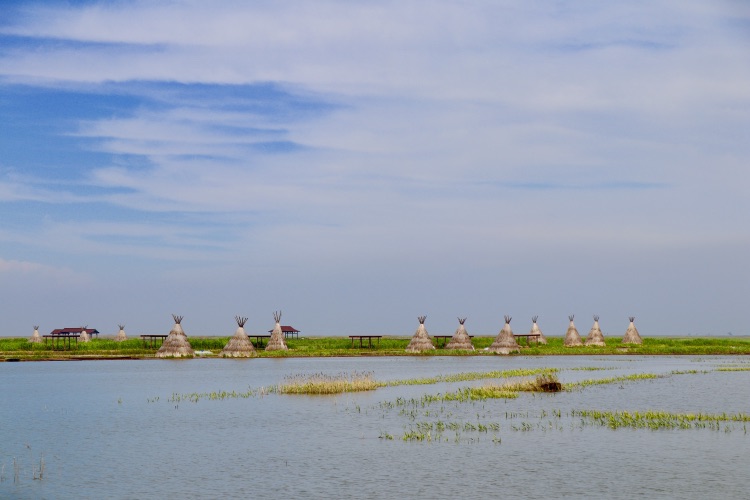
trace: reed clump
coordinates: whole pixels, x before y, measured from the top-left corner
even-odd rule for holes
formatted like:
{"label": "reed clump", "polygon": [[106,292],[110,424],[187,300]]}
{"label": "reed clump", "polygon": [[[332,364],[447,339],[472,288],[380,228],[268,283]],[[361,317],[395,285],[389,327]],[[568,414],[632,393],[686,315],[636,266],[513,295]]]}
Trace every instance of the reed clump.
{"label": "reed clump", "polygon": [[556,374],[551,372],[540,373],[535,379],[530,379],[505,383],[499,386],[490,386],[482,388],[471,388],[478,394],[483,394],[483,390],[489,389],[488,394],[492,394],[493,390],[498,392],[507,391],[516,393],[521,392],[558,392],[562,390],[563,386],[560,382]]}
{"label": "reed clump", "polygon": [[321,373],[309,375],[297,375],[286,377],[284,381],[278,385],[276,391],[280,394],[309,394],[314,395],[337,394],[348,392],[356,392],[374,390],[385,385],[381,382],[374,380],[370,372],[354,372],[352,373],[341,373],[334,375]]}

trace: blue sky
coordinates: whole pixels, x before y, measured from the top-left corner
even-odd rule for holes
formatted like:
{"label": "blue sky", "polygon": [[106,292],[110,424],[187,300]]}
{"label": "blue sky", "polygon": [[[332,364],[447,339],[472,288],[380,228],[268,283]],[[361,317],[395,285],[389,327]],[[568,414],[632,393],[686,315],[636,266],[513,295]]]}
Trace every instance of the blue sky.
{"label": "blue sky", "polygon": [[235,315],[249,316],[248,331],[270,329],[273,310],[284,310],[284,321],[311,335],[359,333],[412,334],[422,314],[431,333],[452,333],[463,315],[470,333],[497,334],[507,313],[518,331],[528,330],[533,314],[546,334],[563,335],[570,313],[585,332],[597,313],[605,333],[622,335],[632,314],[642,334],[750,334],[745,313],[750,290],[749,172],[750,146],[750,6],[741,1],[555,2],[343,2],[200,2],[189,1],[17,2],[5,9],[0,25],[0,335],[26,336],[37,323],[43,331],[85,323],[112,334],[122,322],[131,333],[169,331],[172,313],[183,315],[188,335],[230,335]]}

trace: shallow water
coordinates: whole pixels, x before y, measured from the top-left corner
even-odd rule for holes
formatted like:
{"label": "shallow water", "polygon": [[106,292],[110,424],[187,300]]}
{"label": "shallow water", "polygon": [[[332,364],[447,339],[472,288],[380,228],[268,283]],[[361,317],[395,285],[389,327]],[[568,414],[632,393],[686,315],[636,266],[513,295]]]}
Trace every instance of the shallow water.
{"label": "shallow water", "polygon": [[[750,366],[750,360],[734,357],[564,357],[446,357],[145,360],[0,364],[0,498],[329,498],[333,497],[380,498],[483,498],[509,495],[525,498],[711,498],[747,498],[750,494],[750,472],[746,466],[750,440],[742,423],[719,429],[658,430],[601,428],[566,415],[572,409],[623,410],[661,410],[675,412],[750,413],[750,372],[715,372],[722,365]],[[371,372],[378,381],[468,372],[555,366],[562,382],[640,373],[670,374],[673,370],[700,370],[708,373],[674,375],[654,380],[631,381],[554,394],[521,394],[518,399],[465,403],[439,403],[419,410],[413,420],[394,409],[382,408],[379,403],[488,383],[484,381],[382,388],[372,392],[331,396],[284,396],[275,394],[239,399],[170,402],[171,394],[238,390],[272,386],[292,374]],[[417,422],[498,423],[499,430],[484,432],[442,432],[441,442],[404,442],[400,437]],[[44,478],[34,480],[43,456]],[[554,411],[562,413],[559,419],[541,416]],[[597,367],[603,370],[572,370],[579,367]]]}

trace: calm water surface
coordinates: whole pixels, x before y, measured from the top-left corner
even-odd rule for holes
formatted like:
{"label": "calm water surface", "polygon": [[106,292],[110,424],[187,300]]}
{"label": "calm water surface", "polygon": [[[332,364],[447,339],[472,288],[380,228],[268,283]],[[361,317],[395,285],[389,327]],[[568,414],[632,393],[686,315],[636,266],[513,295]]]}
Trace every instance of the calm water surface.
{"label": "calm water surface", "polygon": [[[750,498],[750,438],[742,424],[710,429],[669,430],[611,429],[582,424],[581,419],[565,415],[572,409],[625,410],[663,410],[673,412],[750,413],[750,371],[716,372],[721,365],[750,366],[750,360],[736,357],[431,357],[227,360],[223,359],[0,363],[0,498],[451,498],[485,498],[511,495],[516,498]],[[661,379],[619,383],[548,395],[521,394],[518,399],[465,403],[439,403],[420,410],[414,419],[380,403],[488,383],[484,381],[383,388],[367,393],[312,397],[269,394],[243,399],[170,402],[173,393],[239,391],[275,385],[291,374],[371,372],[378,381],[468,372],[543,367],[559,367],[562,382],[639,373],[669,374],[675,370],[705,370],[709,373],[673,375]],[[417,422],[438,422],[499,424],[498,430],[443,432],[440,442],[405,442],[400,437]],[[43,456],[44,479],[32,479]],[[606,368],[600,371],[572,370],[581,367]],[[559,410],[562,418],[542,417]]]}

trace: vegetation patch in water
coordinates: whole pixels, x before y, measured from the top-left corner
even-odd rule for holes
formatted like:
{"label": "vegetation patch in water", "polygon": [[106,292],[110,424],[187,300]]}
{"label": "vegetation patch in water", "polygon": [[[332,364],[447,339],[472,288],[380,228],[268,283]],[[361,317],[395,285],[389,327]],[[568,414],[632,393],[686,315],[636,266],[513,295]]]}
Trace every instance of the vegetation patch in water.
{"label": "vegetation patch in water", "polygon": [[276,391],[281,394],[311,394],[315,395],[332,394],[338,394],[346,392],[356,392],[373,390],[383,386],[383,384],[374,380],[369,372],[363,373],[356,372],[352,373],[342,373],[334,375],[329,375],[321,373],[310,375],[297,375],[286,377],[284,381],[277,386]]}
{"label": "vegetation patch in water", "polygon": [[386,383],[389,386],[414,385],[428,385],[440,383],[470,381],[486,379],[502,378],[521,377],[547,373],[553,373],[559,371],[557,368],[540,368],[536,369],[518,369],[498,371],[480,372],[469,372],[447,375],[440,375],[433,377],[394,380]]}
{"label": "vegetation patch in water", "polygon": [[[263,395],[266,391],[263,389],[249,389],[243,392],[231,391],[220,391],[204,392],[200,393],[196,392],[192,393],[173,393],[171,397],[166,401],[170,403],[178,403],[183,401],[196,403],[202,399],[213,400],[238,399],[245,399],[259,395]],[[146,399],[148,403],[155,403],[159,401],[159,397]]]}
{"label": "vegetation patch in water", "polygon": [[[570,416],[586,418],[596,424],[614,429],[623,428],[646,428],[654,430],[663,429],[678,429],[707,428],[715,430],[721,430],[721,423],[731,422],[736,423],[745,423],[750,422],[750,415],[743,413],[728,414],[682,413],[675,413],[660,411],[645,411],[641,412],[584,410],[573,410]],[[732,430],[725,426],[724,430]]]}
{"label": "vegetation patch in water", "polygon": [[663,375],[649,373],[645,373],[641,374],[634,374],[622,376],[604,378],[602,379],[589,379],[565,385],[566,389],[571,389],[577,387],[582,388],[597,385],[603,385],[626,381],[645,380],[662,378],[666,377]]}

